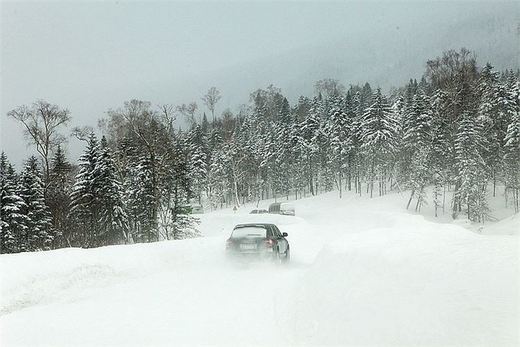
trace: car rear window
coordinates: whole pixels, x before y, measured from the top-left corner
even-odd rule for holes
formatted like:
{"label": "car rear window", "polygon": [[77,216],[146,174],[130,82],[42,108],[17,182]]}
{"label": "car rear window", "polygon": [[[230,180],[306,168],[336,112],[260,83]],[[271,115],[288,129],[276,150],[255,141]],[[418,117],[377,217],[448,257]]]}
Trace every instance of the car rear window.
{"label": "car rear window", "polygon": [[267,234],[267,230],[263,227],[258,227],[252,226],[250,227],[240,227],[233,230],[232,235],[233,238],[250,237],[260,237],[265,238]]}

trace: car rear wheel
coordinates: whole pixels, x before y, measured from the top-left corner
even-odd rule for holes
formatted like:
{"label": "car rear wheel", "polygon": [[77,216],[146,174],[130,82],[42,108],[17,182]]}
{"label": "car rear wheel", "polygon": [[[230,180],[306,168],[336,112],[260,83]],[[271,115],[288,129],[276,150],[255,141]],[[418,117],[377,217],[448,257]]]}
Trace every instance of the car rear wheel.
{"label": "car rear wheel", "polygon": [[290,248],[287,248],[286,252],[285,253],[282,258],[282,262],[284,263],[288,263],[290,260]]}
{"label": "car rear wheel", "polygon": [[280,249],[279,248],[275,248],[273,253],[273,257],[272,259],[275,264],[282,264],[283,262],[284,254],[280,253]]}

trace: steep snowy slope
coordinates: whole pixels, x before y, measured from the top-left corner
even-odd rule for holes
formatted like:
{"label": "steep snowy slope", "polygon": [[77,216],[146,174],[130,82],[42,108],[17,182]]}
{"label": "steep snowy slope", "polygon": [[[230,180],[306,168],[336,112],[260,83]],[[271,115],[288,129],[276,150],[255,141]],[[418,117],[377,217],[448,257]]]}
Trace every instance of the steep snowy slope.
{"label": "steep snowy slope", "polygon": [[[349,195],[340,200],[333,194],[295,201],[297,217],[270,216],[250,216],[246,207],[235,214],[228,210],[203,214],[201,227],[206,237],[191,240],[89,249],[67,249],[48,252],[0,256],[2,283],[0,310],[0,345],[5,346],[55,346],[232,345],[425,345],[518,346],[519,309],[518,234],[510,231],[520,228],[520,218],[510,218],[492,226],[492,235],[476,234],[456,225],[433,223],[403,210],[400,196],[371,199]],[[224,241],[235,223],[252,220],[273,221],[290,235],[293,262],[287,267],[264,264],[241,265],[228,262],[224,256]]]}

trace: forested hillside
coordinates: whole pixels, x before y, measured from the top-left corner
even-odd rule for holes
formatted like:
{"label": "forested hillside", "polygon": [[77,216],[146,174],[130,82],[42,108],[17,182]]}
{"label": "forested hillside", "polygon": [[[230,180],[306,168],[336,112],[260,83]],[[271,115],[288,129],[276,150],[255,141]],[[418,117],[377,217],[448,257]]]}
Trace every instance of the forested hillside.
{"label": "forested hillside", "polygon": [[[349,82],[326,79],[316,82],[315,96],[301,96],[293,106],[274,85],[251,92],[250,105],[241,107],[237,113],[227,110],[219,116],[214,113],[220,97],[218,90],[213,87],[203,99],[209,114],[199,112],[196,103],[176,107],[169,105],[154,106],[147,101],[131,100],[109,112],[100,123],[101,139],[92,132],[76,128],[74,135],[85,142],[85,151],[78,164],[68,162],[62,147],[70,118],[69,110],[41,101],[14,109],[8,114],[24,126],[40,158],[31,157],[18,174],[3,153],[0,161],[1,207],[1,253],[42,250],[69,246],[94,247],[103,245],[177,239],[198,236],[197,221],[190,213],[190,204],[201,203],[208,208],[221,208],[269,198],[292,199],[334,190],[340,195],[346,190],[369,196],[383,195],[390,191],[409,191],[408,208],[419,211],[424,204],[435,205],[435,215],[440,207],[450,210],[453,218],[463,215],[476,222],[485,222],[491,213],[486,198],[489,189],[493,195],[501,195],[517,213],[520,208],[520,84],[518,71],[495,71],[490,63],[480,67],[472,53],[463,49],[459,51],[447,51],[440,57],[428,61],[423,76],[387,93],[370,84],[343,86]],[[180,129],[176,120],[183,116],[190,124]],[[446,201],[446,191],[454,192],[451,201]],[[426,187],[434,187],[429,196]]]}

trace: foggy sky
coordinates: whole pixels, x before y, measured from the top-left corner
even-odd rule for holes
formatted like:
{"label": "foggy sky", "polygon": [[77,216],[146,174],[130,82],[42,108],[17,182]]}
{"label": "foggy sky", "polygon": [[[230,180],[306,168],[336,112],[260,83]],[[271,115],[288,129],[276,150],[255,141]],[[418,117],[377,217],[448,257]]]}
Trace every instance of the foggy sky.
{"label": "foggy sky", "polygon": [[[375,86],[386,88],[402,85],[410,78],[420,78],[427,59],[441,55],[443,50],[465,47],[476,52],[481,65],[489,60],[499,69],[519,67],[519,3],[422,2],[314,3],[278,2],[241,3],[237,2],[155,3],[88,2],[84,3],[0,3],[1,19],[0,146],[17,166],[28,154],[21,127],[5,114],[17,106],[43,99],[69,109],[73,118],[71,125],[95,125],[108,109],[120,107],[124,101],[134,98],[150,101],[154,104],[198,102],[200,111],[206,111],[200,99],[209,87],[215,86],[221,90],[223,98],[217,106],[218,114],[228,107],[235,111],[241,103],[247,103],[250,91],[274,83],[293,101],[301,94],[312,95],[314,81],[327,77],[336,78],[346,85],[368,81]],[[69,143],[69,154],[74,160],[83,147],[71,139]]]}

